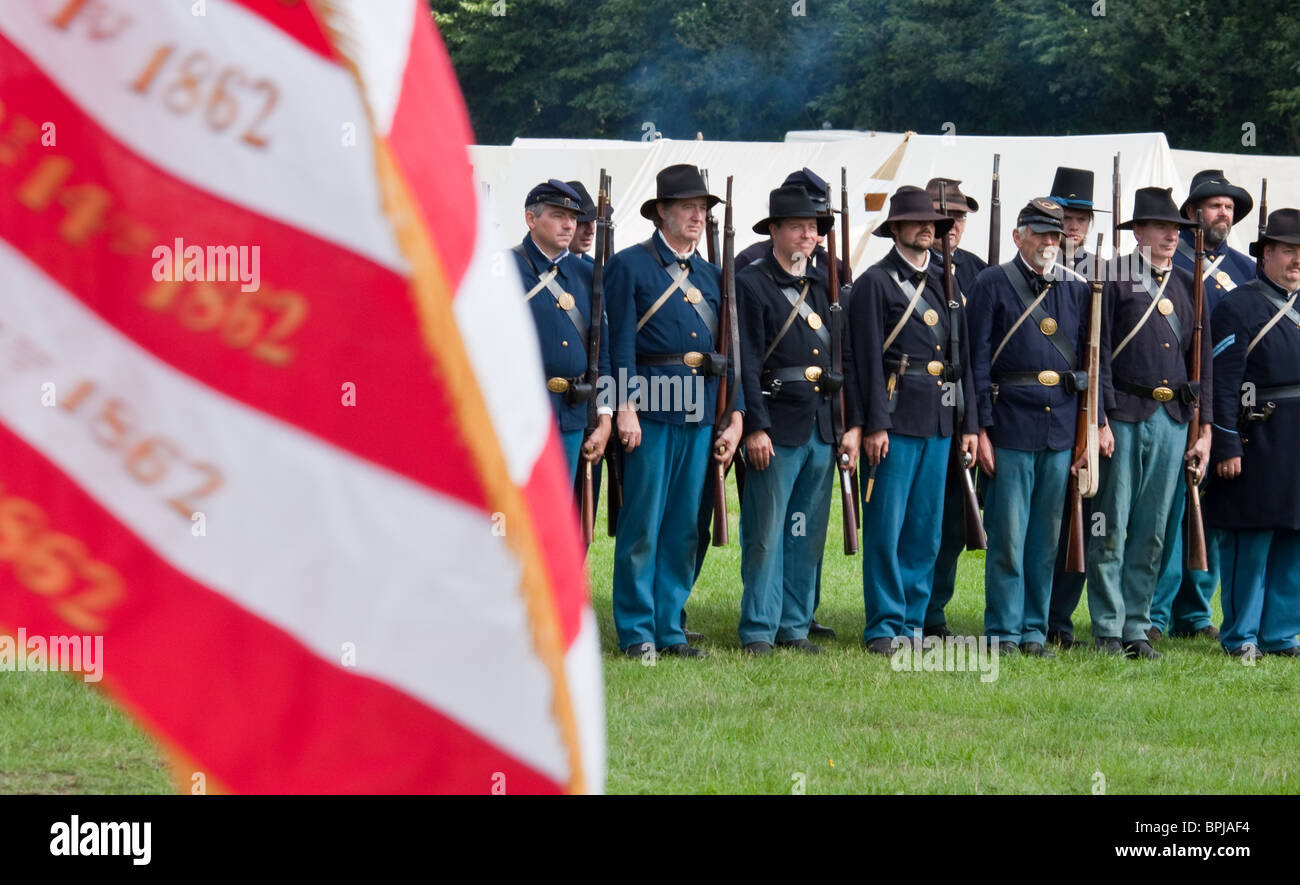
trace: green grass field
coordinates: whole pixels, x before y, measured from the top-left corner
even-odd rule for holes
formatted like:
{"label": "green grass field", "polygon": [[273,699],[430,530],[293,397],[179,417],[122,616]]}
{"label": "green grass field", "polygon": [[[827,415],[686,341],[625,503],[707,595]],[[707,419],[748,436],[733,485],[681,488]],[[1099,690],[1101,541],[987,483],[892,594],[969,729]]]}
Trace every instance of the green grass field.
{"label": "green grass field", "polygon": [[[841,634],[820,657],[782,650],[764,660],[742,657],[736,632],[740,591],[738,533],[733,499],[731,547],[711,549],[701,581],[688,606],[691,626],[707,634],[708,660],[661,659],[653,668],[624,658],[616,649],[610,603],[613,540],[601,537],[593,549],[589,566],[603,642],[609,755],[607,791],[617,793],[921,793],[1089,793],[1102,786],[1109,793],[1300,793],[1300,706],[1296,702],[1300,662],[1265,657],[1251,668],[1225,656],[1211,640],[1164,640],[1159,662],[1131,661],[1076,649],[1053,660],[1003,658],[996,682],[982,683],[979,672],[895,672],[890,661],[862,650],[861,557],[844,557],[835,518],[832,522],[819,618]],[[2,673],[0,677],[0,793],[146,793],[172,790],[163,761],[151,741],[99,694],[71,675]],[[965,554],[948,623],[960,633],[982,633],[982,556]],[[1086,610],[1075,623],[1086,636]]]}

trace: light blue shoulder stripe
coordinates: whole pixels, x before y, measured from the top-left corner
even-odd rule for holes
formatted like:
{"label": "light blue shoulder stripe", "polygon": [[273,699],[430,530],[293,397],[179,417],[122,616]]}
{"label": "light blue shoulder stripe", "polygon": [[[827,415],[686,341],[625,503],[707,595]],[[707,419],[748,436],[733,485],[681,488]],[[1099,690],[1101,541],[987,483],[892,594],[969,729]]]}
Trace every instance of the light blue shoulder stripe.
{"label": "light blue shoulder stripe", "polygon": [[1235,333],[1230,334],[1216,345],[1211,356],[1216,357],[1223,351],[1235,343],[1236,337]]}

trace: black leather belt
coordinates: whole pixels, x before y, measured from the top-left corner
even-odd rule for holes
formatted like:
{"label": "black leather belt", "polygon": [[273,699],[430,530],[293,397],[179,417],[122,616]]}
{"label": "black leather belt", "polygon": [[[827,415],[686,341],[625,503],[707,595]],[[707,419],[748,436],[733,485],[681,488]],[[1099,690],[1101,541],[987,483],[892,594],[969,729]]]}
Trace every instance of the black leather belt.
{"label": "black leather belt", "polygon": [[653,367],[680,366],[684,365],[693,369],[704,368],[706,375],[715,376],[723,374],[726,370],[727,360],[722,354],[693,351],[687,353],[675,354],[650,354],[637,352],[636,361],[639,366]]}
{"label": "black leather belt", "polygon": [[1068,393],[1077,393],[1088,388],[1088,373],[1082,370],[1059,372],[1052,370],[1044,370],[1039,372],[1012,372],[1001,374],[995,383],[999,386],[1038,386],[1051,387],[1060,385]]}
{"label": "black leather belt", "polygon": [[821,393],[830,394],[837,393],[843,385],[843,377],[832,372],[825,366],[792,366],[776,369],[764,370],[761,380],[764,387],[764,395],[776,397],[784,384],[803,382],[816,384]]}
{"label": "black leather belt", "polygon": [[1190,405],[1195,403],[1200,391],[1199,383],[1194,384],[1186,382],[1180,385],[1174,386],[1163,385],[1154,387],[1136,384],[1115,378],[1112,385],[1117,389],[1135,396],[1153,399],[1159,402],[1166,403],[1178,398],[1182,403]]}
{"label": "black leather belt", "polygon": [[[909,356],[908,375],[915,375],[923,371],[932,376],[939,377],[946,381],[952,382],[959,381],[952,363],[944,360],[932,360],[926,361],[921,357],[913,358]],[[883,362],[887,371],[893,373],[898,371],[900,360],[887,358]]]}
{"label": "black leather belt", "polygon": [[1255,395],[1257,401],[1297,398],[1300,398],[1300,384],[1287,385],[1258,389]]}

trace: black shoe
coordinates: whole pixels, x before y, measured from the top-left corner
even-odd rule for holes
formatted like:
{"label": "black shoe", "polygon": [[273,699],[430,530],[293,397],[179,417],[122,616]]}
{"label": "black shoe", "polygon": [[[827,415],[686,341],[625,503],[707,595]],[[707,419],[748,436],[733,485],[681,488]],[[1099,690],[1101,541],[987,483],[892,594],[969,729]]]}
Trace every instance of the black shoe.
{"label": "black shoe", "polygon": [[683,630],[688,643],[702,641],[706,638],[704,634],[689,630]]}
{"label": "black shoe", "polygon": [[1116,637],[1094,637],[1094,647],[1097,651],[1108,654],[1118,655],[1123,653],[1124,649],[1120,639]]}
{"label": "black shoe", "polygon": [[810,623],[809,631],[809,635],[821,637],[828,639],[836,639],[836,632],[831,628],[814,620]]}
{"label": "black shoe", "polygon": [[1163,636],[1162,632],[1159,628],[1152,626],[1146,632],[1149,643],[1154,644],[1158,642]]}
{"label": "black shoe", "polygon": [[1009,655],[1013,655],[1019,652],[1019,647],[1017,643],[1008,641],[1002,641],[998,643],[998,653],[1004,656]]}
{"label": "black shoe", "polygon": [[752,656],[762,656],[771,654],[773,650],[773,646],[765,641],[756,641],[748,643],[743,646],[743,652]]}
{"label": "black shoe", "polygon": [[1273,651],[1265,652],[1271,656],[1300,657],[1300,647],[1294,646]]}
{"label": "black shoe", "polygon": [[1056,654],[1048,650],[1040,643],[1036,642],[1028,642],[1019,646],[1021,654],[1043,658],[1055,658]]}
{"label": "black shoe", "polygon": [[1046,637],[1048,642],[1059,645],[1064,651],[1072,648],[1078,644],[1071,632],[1065,631],[1049,631]]}
{"label": "black shoe", "polygon": [[820,654],[822,651],[822,647],[811,642],[805,638],[800,639],[783,641],[779,640],[775,643],[779,647],[796,649],[808,654]]}
{"label": "black shoe", "polygon": [[1123,644],[1124,652],[1127,657],[1136,659],[1141,658],[1152,660],[1158,659],[1162,656],[1153,649],[1148,641],[1144,640],[1128,641]]}
{"label": "black shoe", "polygon": [[1252,643],[1246,643],[1232,650],[1225,650],[1227,654],[1233,657],[1247,659],[1252,661],[1259,658],[1262,654],[1258,647]]}
{"label": "black shoe", "polygon": [[652,643],[648,642],[635,643],[627,647],[624,652],[627,657],[635,659],[645,659],[650,661],[654,661],[656,657],[655,649]]}
{"label": "black shoe", "polygon": [[866,651],[876,654],[889,657],[895,653],[896,647],[894,639],[887,637],[879,637],[865,642]]}
{"label": "black shoe", "polygon": [[924,627],[923,636],[933,636],[941,638],[951,637],[956,635],[944,623]]}
{"label": "black shoe", "polygon": [[659,653],[671,656],[690,658],[703,658],[709,656],[706,650],[692,647],[685,643],[679,643],[659,649]]}

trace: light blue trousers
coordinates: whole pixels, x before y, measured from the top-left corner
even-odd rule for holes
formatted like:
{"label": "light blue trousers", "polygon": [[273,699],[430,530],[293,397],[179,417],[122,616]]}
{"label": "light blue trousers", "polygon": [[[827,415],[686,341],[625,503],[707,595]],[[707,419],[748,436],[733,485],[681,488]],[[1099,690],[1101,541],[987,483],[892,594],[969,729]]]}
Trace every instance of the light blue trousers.
{"label": "light blue trousers", "polygon": [[1219,531],[1224,618],[1220,640],[1225,649],[1231,651],[1247,643],[1254,644],[1263,651],[1272,652],[1296,646],[1300,627],[1300,532],[1279,529],[1247,531]]}
{"label": "light blue trousers", "polygon": [[984,521],[988,542],[985,564],[985,634],[993,641],[1045,643],[1054,568],[1068,478],[1071,454],[1070,450],[1030,452],[995,447],[995,474],[988,477],[985,498]]}
{"label": "light blue trousers", "polygon": [[865,464],[860,467],[863,518],[862,535],[864,604],[866,616],[863,640],[912,636],[923,629],[936,560],[941,541],[944,487],[952,438],[941,436],[922,438],[890,433],[888,455],[879,465],[870,502],[866,498],[869,469]]}
{"label": "light blue trousers", "polygon": [[699,505],[709,466],[713,427],[696,423],[672,424],[642,419],[642,444],[625,454],[623,484],[624,504],[619,516],[615,544],[613,582],[613,611],[620,649],[642,642],[654,642],[658,648],[686,642],[681,613],[693,586]]}
{"label": "light blue trousers", "polygon": [[773,446],[775,453],[767,468],[758,471],[750,464],[746,472],[746,488],[740,514],[742,595],[739,634],[742,645],[758,641],[769,642],[806,639],[814,609],[819,562],[826,541],[834,464],[831,446],[821,441],[815,430],[803,446]]}
{"label": "light blue trousers", "polygon": [[1166,634],[1189,634],[1213,624],[1211,603],[1215,592],[1219,588],[1220,568],[1217,531],[1205,529],[1208,572],[1185,569],[1183,522],[1186,511],[1186,492],[1180,491],[1174,495],[1166,531],[1166,543],[1156,592],[1152,602],[1151,617],[1152,624]]}
{"label": "light blue trousers", "polygon": [[1182,470],[1187,425],[1176,422],[1160,407],[1144,422],[1109,421],[1116,442],[1113,457],[1101,459],[1100,488],[1093,505],[1093,524],[1100,513],[1105,519],[1098,532],[1090,525],[1088,543],[1087,590],[1093,637],[1113,637],[1128,641],[1146,640],[1150,621],[1150,610],[1162,560],[1169,513],[1175,493],[1182,494]]}

